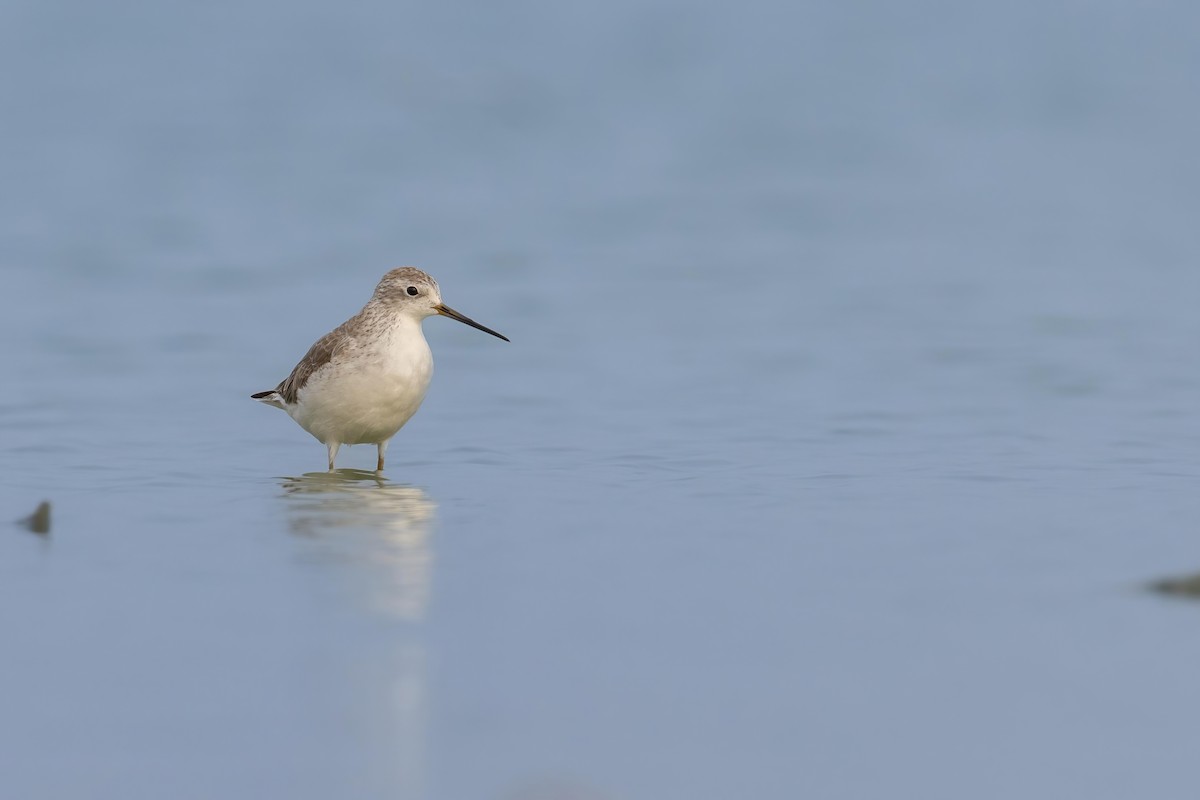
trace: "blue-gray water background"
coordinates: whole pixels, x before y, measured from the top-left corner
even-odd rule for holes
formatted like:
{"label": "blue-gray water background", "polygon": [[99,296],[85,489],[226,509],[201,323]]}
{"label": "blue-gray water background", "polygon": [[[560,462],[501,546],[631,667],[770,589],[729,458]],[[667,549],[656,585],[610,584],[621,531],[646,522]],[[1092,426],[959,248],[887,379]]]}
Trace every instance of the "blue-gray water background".
{"label": "blue-gray water background", "polygon": [[[5,2],[0,9],[0,521],[54,503],[49,537],[0,523],[0,795],[30,798],[848,798],[1181,797],[1194,790],[1200,740],[1200,605],[1146,592],[1147,580],[1200,570],[1200,271],[1200,66],[1196,4],[1098,2],[551,3]],[[385,481],[350,472],[323,476],[324,449],[282,414],[247,398],[283,378],[310,343],[359,308],[384,270],[417,264],[439,278],[447,303],[512,337],[509,345],[441,318],[425,324],[439,368],[424,408],[393,442]],[[372,448],[342,450],[341,467],[371,468]]]}

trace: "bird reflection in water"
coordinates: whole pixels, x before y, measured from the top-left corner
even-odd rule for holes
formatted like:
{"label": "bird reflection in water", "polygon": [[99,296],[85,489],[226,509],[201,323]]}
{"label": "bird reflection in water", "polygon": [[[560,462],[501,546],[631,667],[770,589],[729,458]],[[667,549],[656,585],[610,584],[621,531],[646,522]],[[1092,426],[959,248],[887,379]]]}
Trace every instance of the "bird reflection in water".
{"label": "bird reflection in water", "polygon": [[333,472],[309,473],[281,481],[288,503],[289,528],[313,546],[306,555],[318,561],[365,567],[354,584],[368,586],[369,600],[378,611],[406,620],[417,621],[423,618],[430,591],[432,559],[429,537],[436,506],[425,492],[413,486],[394,484],[374,472],[341,468]]}
{"label": "bird reflection in water", "polygon": [[[393,483],[374,472],[342,469],[282,479],[288,525],[299,541],[302,557],[365,599],[371,609],[392,618],[415,623],[423,620],[430,592],[433,561],[430,536],[436,505],[422,489]],[[347,684],[355,688],[349,712],[356,720],[356,730],[367,731],[361,747],[368,766],[360,777],[372,796],[417,800],[426,796],[424,777],[426,770],[427,667],[425,650],[417,628],[359,641],[358,655],[348,667]]]}

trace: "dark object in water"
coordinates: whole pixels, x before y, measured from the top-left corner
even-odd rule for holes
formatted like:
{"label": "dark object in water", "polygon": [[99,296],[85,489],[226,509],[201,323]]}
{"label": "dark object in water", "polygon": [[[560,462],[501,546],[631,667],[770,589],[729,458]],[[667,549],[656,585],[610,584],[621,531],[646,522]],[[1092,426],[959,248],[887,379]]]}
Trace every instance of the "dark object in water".
{"label": "dark object in water", "polygon": [[49,501],[42,501],[32,515],[21,520],[20,523],[31,531],[38,534],[49,534],[51,525],[51,505]]}
{"label": "dark object in water", "polygon": [[1185,597],[1193,599],[1200,599],[1200,573],[1174,578],[1166,578],[1151,583],[1149,588],[1157,592],[1168,595]]}

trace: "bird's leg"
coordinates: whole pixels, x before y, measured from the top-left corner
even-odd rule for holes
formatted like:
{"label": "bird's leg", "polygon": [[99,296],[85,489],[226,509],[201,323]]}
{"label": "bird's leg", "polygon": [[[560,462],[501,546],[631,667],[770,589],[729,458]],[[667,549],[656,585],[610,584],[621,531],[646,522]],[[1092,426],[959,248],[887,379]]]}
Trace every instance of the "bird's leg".
{"label": "bird's leg", "polygon": [[384,468],[385,453],[389,441],[385,441],[378,443],[377,447],[378,451],[377,468],[376,472],[382,472]]}
{"label": "bird's leg", "polygon": [[335,458],[340,446],[339,442],[334,441],[327,443],[328,455],[328,468],[330,472],[334,471]]}

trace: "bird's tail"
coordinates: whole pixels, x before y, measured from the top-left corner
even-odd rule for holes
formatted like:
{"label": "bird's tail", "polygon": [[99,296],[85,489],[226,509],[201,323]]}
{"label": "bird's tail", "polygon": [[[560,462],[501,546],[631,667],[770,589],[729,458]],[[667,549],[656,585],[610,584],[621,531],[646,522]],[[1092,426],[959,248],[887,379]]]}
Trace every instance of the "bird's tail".
{"label": "bird's tail", "polygon": [[276,390],[268,390],[253,394],[252,393],[251,398],[268,405],[283,409],[285,408],[284,402],[282,398]]}

